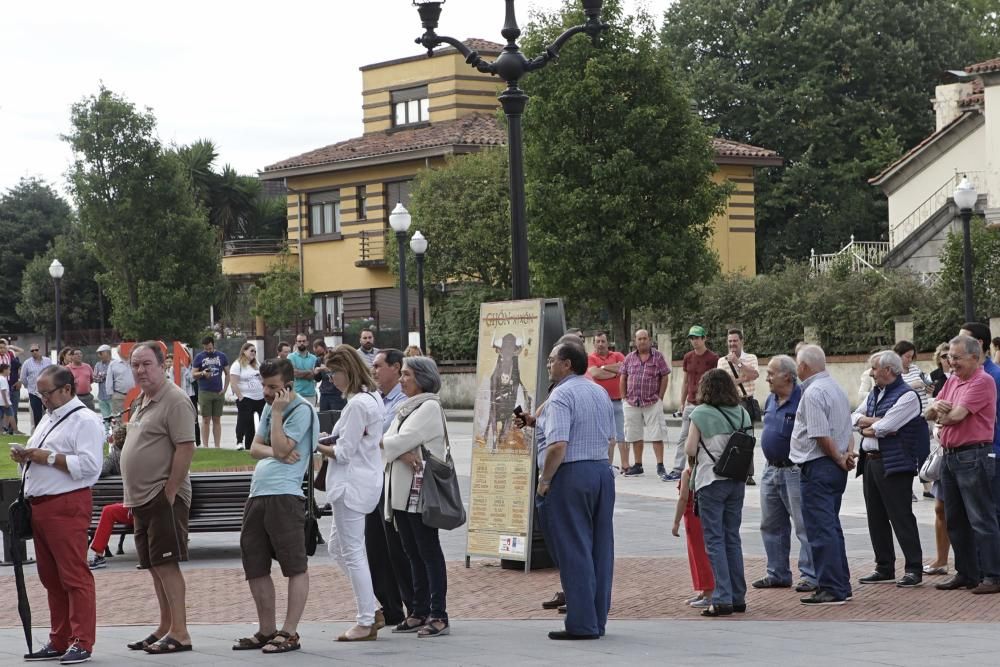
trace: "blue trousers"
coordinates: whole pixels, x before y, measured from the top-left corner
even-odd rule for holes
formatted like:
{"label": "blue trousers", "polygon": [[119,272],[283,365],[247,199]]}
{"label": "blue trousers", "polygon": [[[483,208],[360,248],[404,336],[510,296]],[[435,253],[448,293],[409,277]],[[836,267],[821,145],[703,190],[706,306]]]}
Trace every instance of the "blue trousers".
{"label": "blue trousers", "polygon": [[761,535],[767,559],[767,575],[772,581],[782,584],[793,584],[793,578],[790,566],[791,534],[793,525],[799,543],[798,568],[801,579],[815,585],[816,576],[812,561],[812,556],[801,508],[801,484],[799,466],[794,466],[779,468],[767,463],[759,482],[761,510]]}
{"label": "blue trousers", "polygon": [[829,592],[842,601],[852,594],[845,542],[839,517],[843,493],[846,489],[847,473],[828,457],[824,456],[801,464],[801,510],[811,550],[818,588]]}
{"label": "blue trousers", "polygon": [[614,557],[613,513],[615,498],[614,478],[606,459],[602,461],[577,461],[561,465],[552,480],[550,489],[539,505],[546,518],[543,523],[548,545],[560,569],[560,578],[567,605],[565,630],[573,634],[588,635],[604,635],[611,599]]}
{"label": "blue trousers", "polygon": [[745,604],[746,588],[740,530],[746,484],[743,480],[720,479],[697,490],[698,507],[704,535],[705,548],[711,565],[715,583],[712,599],[714,605]]}
{"label": "blue trousers", "polygon": [[946,453],[941,470],[941,481],[944,491],[946,520],[949,535],[955,555],[955,568],[958,575],[976,583],[983,579],[1000,582],[1000,529],[998,525],[992,487],[995,474],[995,457],[991,446]]}

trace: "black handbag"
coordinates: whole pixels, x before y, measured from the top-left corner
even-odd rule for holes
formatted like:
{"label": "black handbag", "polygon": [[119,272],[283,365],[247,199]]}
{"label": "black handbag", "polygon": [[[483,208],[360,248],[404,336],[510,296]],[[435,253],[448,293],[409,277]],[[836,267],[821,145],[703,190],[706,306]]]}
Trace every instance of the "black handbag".
{"label": "black handbag", "polygon": [[[745,482],[752,468],[756,439],[752,434],[752,423],[738,428],[733,423],[725,412],[716,408],[722,414],[733,430],[721,455],[716,459],[707,448],[699,437],[699,443],[714,464],[713,470],[717,476],[735,480]],[[751,434],[746,433],[746,429],[751,429]]]}
{"label": "black handbag", "polygon": [[313,458],[311,451],[305,477],[307,481],[306,509],[304,529],[305,549],[308,556],[314,556],[318,545],[323,543],[323,541],[318,524],[317,516],[317,509],[314,497],[313,470]]}
{"label": "black handbag", "polygon": [[[17,498],[8,507],[8,531],[13,541],[33,539],[31,506],[24,496],[26,476],[31,464],[29,460],[25,465]],[[35,448],[41,448],[48,436],[65,420],[74,413],[86,407],[81,405],[65,415],[48,430]]]}
{"label": "black handbag", "polygon": [[424,461],[424,471],[417,506],[417,510],[426,526],[439,529],[450,530],[460,527],[466,522],[466,514],[462,500],[457,476],[451,454],[447,428],[442,411],[442,422],[446,447],[446,457],[443,461],[434,456],[421,444],[421,448]]}
{"label": "black handbag", "polygon": [[[737,385],[743,397],[741,400],[742,405],[748,414],[752,423],[760,422],[762,418],[762,410],[759,402],[754,396],[748,395],[742,384],[737,381]],[[731,362],[728,363],[735,378],[739,379],[739,374]]]}

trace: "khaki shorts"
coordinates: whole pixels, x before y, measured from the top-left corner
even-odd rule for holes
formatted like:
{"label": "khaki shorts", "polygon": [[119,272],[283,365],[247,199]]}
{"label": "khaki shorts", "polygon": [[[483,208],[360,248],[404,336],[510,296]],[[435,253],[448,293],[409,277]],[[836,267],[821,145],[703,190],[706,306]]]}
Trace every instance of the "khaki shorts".
{"label": "khaki shorts", "polygon": [[632,406],[625,402],[623,404],[625,441],[629,443],[642,441],[651,442],[661,442],[666,440],[667,433],[662,401],[658,400],[654,404],[640,408]]}
{"label": "khaki shorts", "polygon": [[224,402],[224,395],[219,392],[203,391],[199,392],[198,400],[199,410],[202,417],[222,417],[225,400]]}
{"label": "khaki shorts", "polygon": [[134,523],[134,540],[140,568],[145,569],[171,562],[188,561],[188,530],[189,508],[180,497],[176,497],[173,506],[168,502],[165,491],[161,490],[152,500],[141,506],[132,508]]}
{"label": "khaki shorts", "polygon": [[305,498],[288,494],[250,497],[245,505],[240,540],[241,555],[246,580],[270,576],[272,559],[277,560],[284,576],[289,577],[307,572],[307,559],[305,547]]}

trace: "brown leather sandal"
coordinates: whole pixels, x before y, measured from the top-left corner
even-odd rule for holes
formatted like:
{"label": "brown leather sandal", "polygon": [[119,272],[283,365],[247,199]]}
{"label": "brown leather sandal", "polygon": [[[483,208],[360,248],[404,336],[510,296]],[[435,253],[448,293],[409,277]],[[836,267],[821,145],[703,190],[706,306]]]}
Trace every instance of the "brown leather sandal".
{"label": "brown leather sandal", "polygon": [[268,641],[261,651],[266,654],[275,654],[288,652],[300,649],[300,637],[298,633],[294,633],[290,635],[284,631],[278,631],[272,639]]}
{"label": "brown leather sandal", "polygon": [[269,635],[262,634],[258,631],[251,637],[246,637],[237,639],[235,644],[232,646],[232,650],[260,650],[270,641],[274,638],[277,633],[273,633]]}

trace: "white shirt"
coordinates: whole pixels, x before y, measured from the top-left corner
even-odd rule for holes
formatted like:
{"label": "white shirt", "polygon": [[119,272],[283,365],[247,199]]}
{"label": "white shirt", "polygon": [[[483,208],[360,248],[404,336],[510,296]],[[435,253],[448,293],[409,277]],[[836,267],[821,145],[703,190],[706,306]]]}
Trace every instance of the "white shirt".
{"label": "white shirt", "polygon": [[[750,354],[743,350],[739,359],[739,363],[734,365],[738,374],[741,370],[741,366],[747,366],[755,370],[759,370],[758,360],[756,355]],[[745,396],[751,397],[754,396],[756,380],[749,380],[742,383],[743,391],[739,393],[741,400]],[[717,363],[717,368],[725,370],[731,376],[735,382],[736,378],[733,374],[733,366],[731,366],[727,356],[723,355],[719,359]],[[737,388],[739,392],[739,384]]]}
{"label": "white shirt", "polygon": [[250,365],[242,366],[238,360],[230,366],[230,374],[238,377],[238,386],[243,398],[248,398],[252,400],[264,400],[262,380],[259,369]]}
{"label": "white shirt", "polygon": [[0,405],[5,407],[10,405],[10,384],[8,379],[6,376],[0,375]]}
{"label": "white shirt", "polygon": [[[34,497],[61,494],[93,486],[99,478],[102,463],[105,435],[100,415],[88,409],[75,397],[61,407],[44,415],[27,444],[27,448],[41,448],[65,455],[68,473],[47,464],[32,463],[26,475],[25,496]],[[57,422],[78,407],[85,408],[75,412],[62,422]]]}
{"label": "white shirt", "polygon": [[[872,427],[876,435],[875,438],[864,436],[862,440],[861,446],[864,451],[879,451],[878,438],[896,432],[903,426],[921,413],[920,408],[920,402],[917,395],[911,391],[906,391],[880,420],[874,423]],[[852,425],[856,426],[860,418],[865,417],[868,398],[866,398],[851,415]]]}
{"label": "white shirt", "polygon": [[362,392],[350,397],[331,434],[338,437],[334,448],[335,458],[329,461],[326,484],[328,502],[333,503],[343,499],[344,504],[352,510],[367,514],[374,510],[382,493],[383,469],[381,452],[379,444],[382,439],[383,403],[380,396],[373,392]]}

